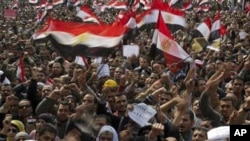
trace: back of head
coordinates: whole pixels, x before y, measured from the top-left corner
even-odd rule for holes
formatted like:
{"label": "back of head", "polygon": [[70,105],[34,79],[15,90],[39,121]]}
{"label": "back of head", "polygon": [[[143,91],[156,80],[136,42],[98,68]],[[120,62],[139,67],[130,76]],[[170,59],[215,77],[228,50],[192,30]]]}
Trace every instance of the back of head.
{"label": "back of head", "polygon": [[15,141],[16,139],[17,141],[22,139],[27,140],[31,139],[31,138],[28,133],[24,132],[18,132],[15,137]]}

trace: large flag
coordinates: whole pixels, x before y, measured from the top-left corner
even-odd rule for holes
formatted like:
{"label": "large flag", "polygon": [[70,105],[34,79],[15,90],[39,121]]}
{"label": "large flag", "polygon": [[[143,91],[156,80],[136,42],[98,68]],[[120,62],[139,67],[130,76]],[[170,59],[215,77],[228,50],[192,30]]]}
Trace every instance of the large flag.
{"label": "large flag", "polygon": [[127,29],[126,27],[119,25],[103,25],[89,24],[85,24],[55,20],[50,19],[47,26],[33,34],[33,39],[36,40],[47,38],[51,40],[52,43],[60,53],[64,56],[106,56],[113,51],[115,47],[119,46]]}
{"label": "large flag", "polygon": [[177,64],[183,61],[183,62],[187,62],[192,61],[192,58],[190,58],[189,54],[187,54],[185,50],[176,42],[170,32],[166,26],[162,17],[160,13],[156,28],[154,33],[153,40],[152,40],[155,45],[156,43],[156,47],[161,50],[164,54],[165,59],[167,64],[167,66],[174,64],[172,63],[177,63]]}
{"label": "large flag", "polygon": [[89,7],[83,5],[82,7],[81,5],[81,7],[77,12],[76,16],[80,18],[85,22],[92,22],[100,24],[100,23],[96,16],[91,10],[90,8],[89,10]]}

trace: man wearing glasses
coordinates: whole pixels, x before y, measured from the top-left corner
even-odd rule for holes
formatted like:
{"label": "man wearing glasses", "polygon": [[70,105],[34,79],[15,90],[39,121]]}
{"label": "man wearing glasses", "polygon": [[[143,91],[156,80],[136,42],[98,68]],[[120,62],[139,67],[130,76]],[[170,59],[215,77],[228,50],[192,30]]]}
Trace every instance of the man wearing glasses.
{"label": "man wearing glasses", "polygon": [[32,131],[35,127],[34,124],[36,121],[36,120],[33,116],[33,109],[31,105],[31,102],[27,99],[23,99],[19,101],[18,106],[19,117],[21,121],[25,124],[26,129],[26,133],[27,131],[28,133]]}

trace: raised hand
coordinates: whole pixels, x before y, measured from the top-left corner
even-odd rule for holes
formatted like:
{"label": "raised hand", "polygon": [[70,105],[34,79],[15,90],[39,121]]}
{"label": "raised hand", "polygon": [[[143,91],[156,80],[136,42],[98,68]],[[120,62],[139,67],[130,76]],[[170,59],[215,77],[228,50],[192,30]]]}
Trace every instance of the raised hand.
{"label": "raised hand", "polygon": [[53,90],[49,95],[48,98],[52,99],[57,101],[60,97],[60,90],[58,89]]}
{"label": "raised hand", "polygon": [[156,136],[164,135],[164,125],[159,123],[154,123],[152,126],[151,130],[148,135],[149,140],[154,140],[158,137]]}

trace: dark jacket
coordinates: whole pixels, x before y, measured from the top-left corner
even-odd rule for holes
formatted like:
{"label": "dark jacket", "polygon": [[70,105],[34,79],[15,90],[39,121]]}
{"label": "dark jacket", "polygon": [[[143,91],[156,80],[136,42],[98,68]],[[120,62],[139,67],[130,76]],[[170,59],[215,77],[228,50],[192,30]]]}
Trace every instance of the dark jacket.
{"label": "dark jacket", "polygon": [[204,118],[211,120],[214,127],[216,127],[221,126],[226,124],[226,123],[223,119],[223,118],[218,112],[214,111],[210,105],[209,100],[209,94],[203,93],[202,93],[200,97],[199,103],[200,107],[200,110]]}

